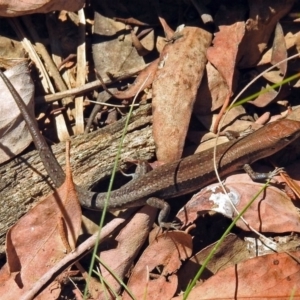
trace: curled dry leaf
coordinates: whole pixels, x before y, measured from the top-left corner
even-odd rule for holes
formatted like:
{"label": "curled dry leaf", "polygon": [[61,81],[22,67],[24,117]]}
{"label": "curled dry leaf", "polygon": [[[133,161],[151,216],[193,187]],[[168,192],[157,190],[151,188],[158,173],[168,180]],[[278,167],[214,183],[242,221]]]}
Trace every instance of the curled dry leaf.
{"label": "curled dry leaf", "polygon": [[[291,32],[287,32],[284,38],[284,43],[286,47],[287,51],[288,50],[295,46],[297,41],[297,38],[299,38],[299,34],[294,34]],[[261,59],[258,63],[257,66],[262,66],[260,65],[268,64],[271,62],[273,50],[271,47],[269,50],[264,53]]]}
{"label": "curled dry leaf", "polygon": [[[202,284],[200,284],[193,289],[189,295],[188,300],[201,299],[263,299],[299,299],[300,295],[300,274],[299,263],[287,253],[276,253],[250,259],[219,272]],[[300,256],[299,251],[289,253],[299,260]],[[182,297],[178,297],[175,299],[182,299]]]}
{"label": "curled dry leaf", "polygon": [[[233,108],[228,111],[226,117],[223,121],[222,124],[221,131],[230,131],[241,132],[249,130],[249,128],[253,128],[255,130],[261,127],[249,120],[244,120],[243,117],[246,113],[246,109],[242,106],[238,106]],[[210,135],[214,125],[217,115],[215,114],[212,115],[210,114],[207,115],[197,116],[198,120],[211,132],[209,132],[205,134]],[[201,144],[199,146],[201,149]],[[213,147],[214,145],[210,146]]]}
{"label": "curled dry leaf", "polygon": [[[209,262],[206,267],[206,272],[204,272],[200,278],[200,280],[205,280],[207,279],[217,272],[230,266],[238,263],[249,258],[249,254],[248,250],[246,246],[246,242],[236,235],[232,234],[228,234],[212,258]],[[212,249],[216,243],[213,243],[203,249],[188,260],[179,271],[178,275],[180,290],[186,290],[187,287],[192,278],[194,278],[207,257]]]}
{"label": "curled dry leaf", "polygon": [[63,1],[58,0],[30,1],[18,1],[0,0],[0,16],[9,17],[14,17],[19,16],[36,13],[46,13],[57,10],[59,11],[63,10],[72,11],[77,11],[83,7],[85,1],[81,0]]}
{"label": "curled dry leaf", "polygon": [[[285,192],[290,196],[292,200],[297,202],[300,198],[300,160],[298,159],[284,169],[285,171],[286,172],[280,174],[278,181],[283,186],[285,186]],[[300,149],[300,145],[295,144],[293,148],[293,152],[295,156],[299,155]],[[290,154],[291,151],[286,151],[285,155],[287,159],[293,158]],[[283,155],[281,157],[284,159]],[[298,152],[297,150],[298,147]]]}
{"label": "curled dry leaf", "polygon": [[149,232],[152,227],[155,220],[157,209],[149,206],[145,206],[139,210],[130,221],[120,232],[114,241],[114,248],[106,251],[102,251],[99,256],[102,262],[103,262],[114,272],[112,274],[100,264],[101,273],[106,283],[106,288],[108,286],[114,291],[111,293],[107,293],[107,291],[101,291],[97,297],[97,299],[108,299],[108,294],[113,295],[114,293],[118,293],[121,287],[120,283],[115,278],[116,275],[118,279],[123,280],[128,271],[148,236]]}
{"label": "curled dry leaf", "polygon": [[220,108],[223,104],[226,98],[230,93],[226,82],[215,67],[209,62],[207,62],[206,67],[206,71],[199,87],[193,111],[195,114],[200,115],[199,119],[201,120],[201,115],[211,115],[211,112],[216,110]]}
{"label": "curled dry leaf", "polygon": [[289,12],[291,8],[294,3],[294,0],[277,1],[270,0],[262,1],[258,0],[248,1],[250,10],[249,13],[249,18],[246,22],[246,32],[242,42],[239,47],[239,52],[238,67],[243,68],[249,68],[254,66],[258,62],[261,57],[262,52],[264,51],[278,21]]}
{"label": "curled dry leaf", "polygon": [[[279,238],[274,237],[268,245],[268,240],[265,239],[263,244],[259,238],[249,237],[240,237],[232,233],[227,235],[207,265],[205,270],[199,280],[206,280],[222,270],[247,260],[254,257],[286,251],[297,251],[299,246],[299,237],[295,234],[283,237],[282,234]],[[215,246],[217,242],[216,242],[206,247],[189,259],[178,272],[178,277],[180,286],[179,290],[186,290],[187,286],[192,278],[194,277],[209,254]]]}
{"label": "curled dry leaf", "polygon": [[153,110],[153,134],[157,150],[156,152],[158,160],[166,162],[171,162],[181,157],[189,123],[198,88],[205,70],[206,60],[206,50],[211,42],[211,34],[203,29],[195,27],[186,27],[180,33],[179,38],[172,43],[166,45],[160,55],[160,60],[158,69],[153,84],[153,98],[152,102]]}
{"label": "curled dry leaf", "polygon": [[237,22],[233,24],[228,26],[219,26],[220,32],[216,32],[213,42],[214,45],[207,50],[207,58],[210,62],[219,72],[227,84],[227,91],[228,93],[225,99],[221,110],[218,117],[215,122],[213,130],[215,134],[216,132],[221,118],[226,109],[229,105],[230,98],[235,89],[237,78],[236,62],[238,53],[239,45],[244,35],[245,31],[245,26],[244,22]]}
{"label": "curled dry leaf", "polygon": [[[16,103],[4,83],[0,79],[0,112],[1,110],[0,119],[0,163],[2,163],[21,153],[31,143],[32,139],[24,120]],[[17,65],[5,72],[5,74],[19,93],[27,106],[32,115],[34,115],[33,98],[34,90],[34,86],[30,76],[27,63],[25,62]]]}
{"label": "curled dry leaf", "polygon": [[[234,89],[237,77],[236,68],[236,62],[238,51],[238,47],[245,33],[245,26],[244,22],[237,22],[233,24],[228,26],[219,26],[220,32],[215,33],[215,37],[213,40],[213,46],[209,47],[207,51],[207,58],[209,61],[219,72],[228,85],[229,93],[228,97],[230,97]],[[226,49],[226,51],[223,50]]]}
{"label": "curled dry leaf", "polygon": [[135,80],[133,84],[129,86],[129,88],[123,91],[118,91],[114,93],[114,97],[118,98],[119,99],[126,99],[133,98],[139,91],[142,85],[144,90],[145,89],[149,87],[152,83],[157,69],[159,60],[157,59],[150,64],[142,70]]}
{"label": "curled dry leaf", "polygon": [[[115,14],[119,13],[117,5],[106,0],[104,1],[97,1],[96,5],[94,30],[93,49],[93,57],[95,66],[98,72],[104,79],[108,79],[107,72],[113,73],[116,72],[125,72],[136,67],[141,67],[145,65],[143,58],[139,56],[135,48],[132,47],[132,40],[130,32],[126,30],[126,26],[122,23],[116,21],[112,18],[121,16]],[[129,10],[133,4],[125,3]]]}
{"label": "curled dry leaf", "polygon": [[[299,214],[296,207],[293,204],[290,199],[285,193],[274,187],[268,187],[266,191],[260,195],[248,209],[243,216],[252,227],[258,231],[263,232],[275,232],[279,233],[286,232],[300,232]],[[236,215],[227,197],[219,186],[215,184],[207,187],[193,197],[186,205],[183,210],[180,211],[177,216],[183,224],[188,224],[196,219],[201,212],[214,211],[220,213],[229,218],[233,219]],[[232,198],[232,200],[238,211],[241,211],[261,188],[263,184],[243,180],[243,176],[250,177],[246,174],[243,175],[239,174],[231,176],[230,183],[226,183],[226,187]],[[249,229],[242,220],[238,220],[236,225],[246,231],[249,231]],[[235,183],[231,181],[235,178]]]}
{"label": "curled dry leaf", "polygon": [[[275,33],[272,50],[271,64],[274,65],[287,58],[287,52],[284,35],[281,25],[278,22],[275,29]],[[273,89],[267,92],[260,95],[254,100],[249,102],[259,107],[264,107],[277,98],[281,92],[281,90],[286,88],[284,86],[280,86],[277,90]],[[274,83],[278,83],[284,79],[286,74],[287,68],[287,61],[283,61],[275,70],[272,70],[264,74],[263,77],[273,84]],[[269,83],[268,85],[263,88],[269,88]],[[259,68],[262,73],[263,69]]]}
{"label": "curled dry leaf", "polygon": [[[5,295],[5,299],[17,299],[29,291],[33,284],[54,265],[62,259],[70,249],[74,249],[81,225],[81,208],[77,196],[70,172],[71,171],[67,171],[66,181],[62,186],[39,203],[24,216],[8,231],[6,239],[7,264],[0,270],[0,276],[2,283],[0,287],[0,294]],[[40,295],[41,299],[48,299],[61,290],[58,287],[53,290],[53,286],[44,290]]]}
{"label": "curled dry leaf", "polygon": [[0,35],[0,51],[1,55],[0,60],[0,67],[6,69],[8,69],[27,60],[25,56],[24,50],[21,42],[20,41],[12,40],[12,39],[2,35],[1,37]]}
{"label": "curled dry leaf", "polygon": [[[168,232],[161,235],[154,240],[143,253],[133,270],[128,283],[128,288],[130,289],[137,299],[170,299],[176,291],[178,282],[176,273],[183,261],[187,259],[192,254],[192,241],[191,236],[183,232]],[[131,299],[125,291],[122,300]],[[157,267],[161,272],[151,275],[152,271],[154,273]]]}
{"label": "curled dry leaf", "polygon": [[137,51],[140,56],[144,56],[150,53],[154,48],[154,30],[150,30],[149,33],[146,34],[146,38],[143,39],[146,40],[142,42],[137,36],[133,29],[132,28],[131,33],[132,42]]}

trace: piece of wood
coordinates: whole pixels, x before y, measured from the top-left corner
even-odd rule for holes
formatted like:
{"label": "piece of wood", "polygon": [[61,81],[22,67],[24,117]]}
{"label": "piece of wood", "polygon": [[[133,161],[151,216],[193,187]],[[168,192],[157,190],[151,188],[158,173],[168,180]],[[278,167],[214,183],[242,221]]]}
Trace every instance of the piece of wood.
{"label": "piece of wood", "polygon": [[[6,230],[11,226],[42,197],[50,193],[53,186],[44,168],[37,151],[32,151],[23,155],[19,156],[7,163],[0,165],[0,172],[1,176],[0,187],[0,254],[4,254],[4,246]],[[71,165],[73,172],[73,176],[75,183],[88,189],[97,182],[110,176],[125,122],[125,117],[115,123],[107,126],[86,136],[80,135],[72,138],[71,143]],[[125,159],[140,158],[138,159],[148,160],[154,157],[155,149],[154,143],[152,137],[152,127],[151,104],[143,105],[134,112],[130,120],[130,124],[128,130],[123,146],[121,157],[120,168],[125,168],[128,164]],[[52,147],[52,151],[64,169],[65,163],[65,143],[61,143]]]}

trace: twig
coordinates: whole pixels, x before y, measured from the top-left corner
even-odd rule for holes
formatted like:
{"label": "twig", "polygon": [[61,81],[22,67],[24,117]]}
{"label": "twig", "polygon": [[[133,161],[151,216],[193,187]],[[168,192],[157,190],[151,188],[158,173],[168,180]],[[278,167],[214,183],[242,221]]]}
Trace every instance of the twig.
{"label": "twig", "polygon": [[[42,79],[41,82],[45,84],[44,87],[45,91],[49,90],[54,93],[54,89],[51,82],[47,72],[42,62],[30,41],[27,39],[25,34],[21,27],[20,23],[17,19],[13,19],[11,23],[17,34],[22,41],[22,43],[25,49],[29,54],[30,58],[34,61],[36,66],[42,75]],[[56,121],[55,124],[57,128],[57,134],[60,141],[68,140],[69,134],[65,122],[63,115],[60,113],[54,116]],[[37,33],[33,30],[34,26],[30,26],[31,32],[35,32],[33,35],[39,40]],[[45,53],[43,54],[47,53],[47,58],[48,56],[47,50],[41,52]]]}
{"label": "twig", "polygon": [[140,105],[138,104],[134,104],[124,105],[120,105],[103,102],[100,102],[87,99],[84,101],[86,101],[97,104],[105,106],[120,108],[123,108],[133,106],[137,107]]}
{"label": "twig", "polygon": [[[96,243],[99,242],[99,233],[97,232],[80,245],[73,251],[69,253],[60,261],[52,268],[39,279],[32,287],[20,300],[30,300],[32,299],[59,274],[64,270],[77,261],[83,256],[92,250]],[[126,220],[122,218],[116,218],[102,228],[100,235],[100,239],[102,242],[112,234],[115,229]]]}
{"label": "twig", "polygon": [[[55,85],[59,92],[60,91],[65,91],[68,89],[61,76],[57,68],[48,52],[46,48],[42,42],[36,30],[35,31],[35,27],[32,23],[31,18],[30,16],[23,16],[22,19],[23,21],[27,27],[31,36],[32,37],[38,52],[47,66],[49,72],[54,81]],[[67,99],[65,99],[64,104],[65,105],[71,102],[73,102],[71,98]]]}
{"label": "twig", "polygon": [[[78,35],[79,35],[78,39],[77,58],[77,69],[76,86],[79,87],[84,85],[86,76],[86,59],[85,46],[86,48],[85,39],[85,16],[83,8],[78,11],[79,23]],[[83,105],[83,96],[79,96],[81,97],[76,97],[75,102],[75,110],[76,134],[81,134],[84,132],[84,128]]]}
{"label": "twig", "polygon": [[[70,89],[66,91],[44,96],[40,96],[35,99],[37,104],[38,103],[43,103],[47,102],[50,103],[68,96],[73,96],[85,93],[86,92],[93,90],[102,86],[100,81],[99,80],[95,80],[95,81],[90,82],[80,87]],[[145,67],[146,66],[141,66],[143,67],[134,68],[130,70],[125,73],[124,72],[116,74],[115,74],[113,79],[105,80],[104,81],[105,85],[109,85],[114,83],[120,80],[123,80],[131,77],[141,72]]]}
{"label": "twig", "polygon": [[9,22],[12,27],[16,33],[22,44],[25,50],[28,54],[30,58],[35,64],[36,67],[39,71],[42,77],[41,79],[41,83],[45,91],[45,92],[49,92],[53,93],[55,92],[49,77],[42,63],[33,46],[26,36],[22,28],[18,19],[14,18],[10,19],[9,18]]}

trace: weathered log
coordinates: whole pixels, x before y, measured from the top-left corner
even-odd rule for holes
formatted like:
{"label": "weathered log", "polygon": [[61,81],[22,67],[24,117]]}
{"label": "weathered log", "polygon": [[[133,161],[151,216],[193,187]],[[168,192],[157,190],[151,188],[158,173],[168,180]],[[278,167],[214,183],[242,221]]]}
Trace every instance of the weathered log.
{"label": "weathered log", "polygon": [[[0,254],[4,252],[5,235],[8,228],[12,225],[40,199],[49,193],[54,186],[46,173],[37,151],[32,151],[23,155],[19,156],[7,163],[0,165],[0,173],[1,177],[0,186]],[[125,122],[125,117],[115,123],[104,128],[89,134],[72,137],[71,144],[71,165],[73,172],[74,182],[89,189],[94,184],[100,180],[110,176],[124,126]],[[126,159],[137,157],[146,160],[153,158],[155,150],[152,134],[151,124],[152,120],[151,111],[151,106],[148,104],[142,106],[133,113],[125,140],[123,146],[121,156],[120,168],[127,167]],[[61,143],[52,147],[52,150],[58,161],[64,168],[65,162],[65,143]]]}

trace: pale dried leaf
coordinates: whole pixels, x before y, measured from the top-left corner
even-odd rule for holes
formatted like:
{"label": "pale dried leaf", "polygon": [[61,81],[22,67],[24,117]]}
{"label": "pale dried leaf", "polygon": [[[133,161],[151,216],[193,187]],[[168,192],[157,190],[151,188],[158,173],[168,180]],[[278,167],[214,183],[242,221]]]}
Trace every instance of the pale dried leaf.
{"label": "pale dried leaf", "polygon": [[57,0],[24,1],[14,0],[11,1],[7,0],[0,0],[0,16],[9,17],[14,17],[19,16],[36,13],[46,13],[58,10],[76,11],[82,8],[85,2],[82,0],[63,1]]}
{"label": "pale dried leaf", "polygon": [[[0,163],[2,163],[21,153],[31,143],[32,139],[25,122],[16,103],[8,89],[1,79],[0,81],[0,112],[1,110],[0,119],[0,142],[1,146],[0,151]],[[34,119],[34,101],[33,103],[34,86],[30,76],[27,63],[23,63],[17,65],[5,72],[5,74],[17,90],[27,106]]]}
{"label": "pale dried leaf", "polygon": [[[297,38],[299,34],[294,34],[290,32],[289,32],[284,36],[286,48],[288,50],[296,45]],[[272,52],[272,48],[270,49],[264,53],[261,59],[257,65],[258,66],[266,64],[268,64],[271,62]]]}
{"label": "pale dried leaf", "polygon": [[[246,110],[243,106],[239,106],[233,108],[229,110],[223,123],[221,129],[221,131],[225,131],[230,130],[238,132],[241,132],[247,129],[251,126],[253,125],[253,129],[259,128],[260,127],[256,127],[254,123],[247,120],[243,120],[242,117],[246,114]],[[210,131],[212,131],[214,122],[218,115],[214,114],[212,114],[207,115],[197,116],[198,120]]]}

